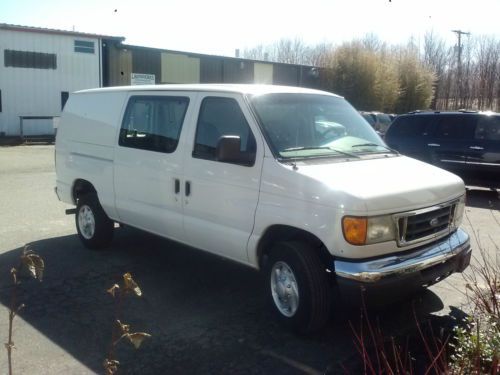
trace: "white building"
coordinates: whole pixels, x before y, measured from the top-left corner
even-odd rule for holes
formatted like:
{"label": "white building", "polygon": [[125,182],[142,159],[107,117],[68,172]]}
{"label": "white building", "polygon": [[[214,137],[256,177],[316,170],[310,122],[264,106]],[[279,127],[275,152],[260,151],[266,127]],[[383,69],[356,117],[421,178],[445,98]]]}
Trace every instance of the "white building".
{"label": "white building", "polygon": [[124,38],[48,29],[0,24],[0,135],[14,135],[33,136],[54,134],[53,118],[59,116],[69,94],[74,91],[103,86],[103,66],[102,45],[108,41],[122,42]]}

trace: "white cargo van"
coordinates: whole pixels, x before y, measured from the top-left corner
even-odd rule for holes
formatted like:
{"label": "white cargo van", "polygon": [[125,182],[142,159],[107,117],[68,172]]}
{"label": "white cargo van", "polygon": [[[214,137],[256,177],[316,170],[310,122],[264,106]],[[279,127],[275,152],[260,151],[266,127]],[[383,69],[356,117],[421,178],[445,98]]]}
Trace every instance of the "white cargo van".
{"label": "white cargo van", "polygon": [[446,171],[401,155],[387,147],[365,120],[341,97],[325,92],[300,88],[251,85],[160,85],[86,90],[71,95],[63,112],[56,140],[57,195],[61,201],[76,205],[76,227],[81,240],[87,248],[101,248],[109,245],[117,221],[242,263],[265,272],[270,300],[281,319],[300,331],[306,332],[321,328],[330,316],[334,289],[345,293],[362,287],[368,291],[410,291],[414,288],[428,286],[455,272],[462,272],[469,265],[471,252],[468,235],[459,228],[464,210],[464,185],[461,179]]}

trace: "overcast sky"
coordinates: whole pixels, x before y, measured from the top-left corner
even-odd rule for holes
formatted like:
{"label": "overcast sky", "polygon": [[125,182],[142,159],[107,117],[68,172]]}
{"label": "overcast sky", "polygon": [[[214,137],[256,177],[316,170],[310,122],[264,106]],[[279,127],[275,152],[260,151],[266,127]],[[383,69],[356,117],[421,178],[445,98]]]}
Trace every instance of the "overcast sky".
{"label": "overcast sky", "polygon": [[308,44],[331,42],[335,44],[371,33],[390,43],[403,43],[413,34],[418,42],[428,30],[433,30],[452,44],[455,40],[452,28],[468,31],[475,35],[484,34],[500,36],[500,0],[305,0],[301,1],[261,0],[242,1],[238,0],[193,1],[149,0],[0,0],[0,23],[4,23],[61,29],[126,37],[126,43],[184,51],[233,56],[236,48],[241,49],[274,42],[284,37],[298,37]]}

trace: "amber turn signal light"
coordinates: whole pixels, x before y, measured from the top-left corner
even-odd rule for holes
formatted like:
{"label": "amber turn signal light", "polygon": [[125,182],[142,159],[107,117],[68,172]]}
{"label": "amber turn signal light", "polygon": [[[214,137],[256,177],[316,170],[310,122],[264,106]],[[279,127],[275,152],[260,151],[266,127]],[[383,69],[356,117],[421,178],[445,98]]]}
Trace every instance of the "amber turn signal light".
{"label": "amber turn signal light", "polygon": [[367,229],[367,217],[355,217],[347,216],[343,218],[342,223],[344,237],[349,244],[358,245],[363,245],[366,243]]}

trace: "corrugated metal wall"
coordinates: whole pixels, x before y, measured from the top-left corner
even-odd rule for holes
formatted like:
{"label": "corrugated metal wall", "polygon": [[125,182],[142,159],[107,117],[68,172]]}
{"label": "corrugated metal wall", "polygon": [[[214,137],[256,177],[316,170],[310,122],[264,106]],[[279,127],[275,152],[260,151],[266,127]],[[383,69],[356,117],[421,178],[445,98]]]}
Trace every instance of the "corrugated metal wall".
{"label": "corrugated metal wall", "polygon": [[109,86],[117,86],[130,85],[132,69],[132,53],[130,50],[126,50],[118,48],[112,44],[108,44],[108,66]]}
{"label": "corrugated metal wall", "polygon": [[302,66],[302,67],[298,68],[300,69],[299,75],[300,81],[300,85],[304,87],[313,88],[319,88],[319,72],[318,68],[314,68]]}
{"label": "corrugated metal wall", "polygon": [[319,87],[318,74],[311,74],[311,67],[268,62],[260,62],[249,60],[205,55],[189,54],[179,52],[123,45],[119,48],[109,48],[109,69],[110,85],[122,85],[130,84],[130,73],[137,73],[154,74],[157,83],[254,83],[314,87]]}
{"label": "corrugated metal wall", "polygon": [[290,85],[295,86],[299,85],[299,70],[297,66],[292,65],[276,64],[273,70],[273,83],[277,85]]}
{"label": "corrugated metal wall", "polygon": [[273,82],[273,64],[269,63],[254,63],[254,81],[255,83],[264,84],[272,84]]}
{"label": "corrugated metal wall", "polygon": [[253,62],[247,61],[228,59],[223,59],[223,83],[253,83],[254,77],[254,73]]}
{"label": "corrugated metal wall", "polygon": [[161,54],[161,83],[200,83],[200,60],[201,59],[182,54],[170,53],[165,52]]}
{"label": "corrugated metal wall", "polygon": [[155,74],[155,84],[161,83],[161,76],[162,72],[161,65],[161,54],[159,50],[154,50],[142,48],[133,48],[132,51],[132,73]]}
{"label": "corrugated metal wall", "polygon": [[200,83],[219,83],[223,82],[223,58],[213,57],[204,56],[200,58]]}
{"label": "corrugated metal wall", "polygon": [[[0,132],[5,132],[6,135],[20,135],[20,116],[59,116],[61,111],[61,98],[63,92],[73,92],[79,90],[100,87],[99,39],[85,36],[42,33],[19,31],[0,29],[0,87],[2,98],[2,110],[0,114]],[[47,69],[20,67],[6,67],[4,60],[5,50],[23,51],[56,55],[56,63],[53,69]],[[94,53],[87,53],[75,52],[74,45],[75,39],[94,43]],[[47,129],[54,131],[40,120],[35,127],[32,134],[47,134]]]}

